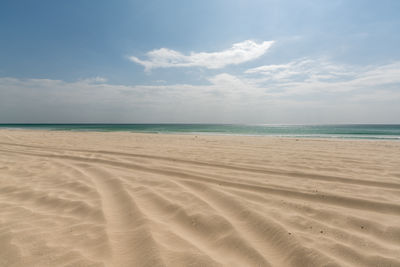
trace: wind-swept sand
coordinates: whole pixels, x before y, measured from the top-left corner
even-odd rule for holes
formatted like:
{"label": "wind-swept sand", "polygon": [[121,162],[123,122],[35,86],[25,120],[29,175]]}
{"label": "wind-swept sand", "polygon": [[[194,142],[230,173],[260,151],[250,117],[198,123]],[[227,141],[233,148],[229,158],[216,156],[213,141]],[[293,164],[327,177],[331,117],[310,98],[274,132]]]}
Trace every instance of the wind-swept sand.
{"label": "wind-swept sand", "polygon": [[117,133],[31,131],[26,130],[0,130],[0,266],[238,266],[400,266],[400,142],[289,139],[258,137],[196,136]]}

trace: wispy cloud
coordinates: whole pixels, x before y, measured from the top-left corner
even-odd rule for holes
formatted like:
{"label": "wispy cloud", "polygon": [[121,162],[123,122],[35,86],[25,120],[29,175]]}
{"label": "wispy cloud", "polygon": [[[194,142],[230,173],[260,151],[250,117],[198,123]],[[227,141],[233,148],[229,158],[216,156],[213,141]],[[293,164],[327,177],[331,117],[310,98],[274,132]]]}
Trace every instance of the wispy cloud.
{"label": "wispy cloud", "polygon": [[[0,78],[0,121],[62,122],[185,122],[280,123],[284,122],[291,123],[376,122],[398,122],[400,111],[400,62],[377,66],[356,66],[336,64],[326,60],[310,59],[299,59],[285,64],[265,66],[247,71],[241,75],[222,73],[208,77],[208,84],[197,85],[177,83],[173,84],[155,82],[153,85],[121,85],[108,83],[105,78],[94,78],[84,79],[74,82],[66,82],[61,80],[41,79]],[[380,112],[371,115],[371,110]],[[375,120],[369,118],[373,115]]]}
{"label": "wispy cloud", "polygon": [[267,41],[259,43],[249,40],[243,41],[245,42],[236,43],[229,49],[217,52],[191,52],[188,56],[178,51],[165,48],[150,51],[147,54],[148,60],[143,60],[133,56],[129,57],[130,60],[144,66],[147,71],[156,68],[179,67],[194,67],[196,66],[211,69],[217,69],[222,68],[228,65],[238,64],[253,60],[265,54],[269,48],[273,45],[274,41]]}
{"label": "wispy cloud", "polygon": [[285,64],[275,65],[267,65],[254,68],[245,71],[246,79],[251,81],[259,86],[264,86],[272,90],[278,91],[279,94],[294,95],[321,93],[334,93],[347,92],[359,90],[384,89],[396,84],[399,91],[400,77],[400,62],[396,62],[383,65],[357,66],[338,64],[322,59],[299,59]]}
{"label": "wispy cloud", "polygon": [[102,77],[98,76],[94,77],[81,80],[82,82],[93,83],[99,83],[97,84],[106,83],[108,81],[107,78]]}
{"label": "wispy cloud", "polygon": [[302,58],[284,64],[272,65],[266,65],[246,70],[244,73],[262,76],[264,80],[278,81],[281,82],[292,80],[293,81],[298,81],[335,80],[350,78],[355,75],[354,69],[361,69],[350,66],[333,63],[325,59],[314,59]]}

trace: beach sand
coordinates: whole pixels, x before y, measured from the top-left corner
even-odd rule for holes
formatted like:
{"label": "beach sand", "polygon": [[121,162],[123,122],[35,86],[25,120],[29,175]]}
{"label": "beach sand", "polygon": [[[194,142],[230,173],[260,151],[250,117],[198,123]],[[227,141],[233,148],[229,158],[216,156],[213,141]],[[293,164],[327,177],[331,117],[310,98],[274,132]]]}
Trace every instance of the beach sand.
{"label": "beach sand", "polygon": [[32,130],[0,130],[0,266],[153,266],[400,266],[400,141],[320,140],[268,137],[213,136],[143,134],[120,132],[71,132]]}

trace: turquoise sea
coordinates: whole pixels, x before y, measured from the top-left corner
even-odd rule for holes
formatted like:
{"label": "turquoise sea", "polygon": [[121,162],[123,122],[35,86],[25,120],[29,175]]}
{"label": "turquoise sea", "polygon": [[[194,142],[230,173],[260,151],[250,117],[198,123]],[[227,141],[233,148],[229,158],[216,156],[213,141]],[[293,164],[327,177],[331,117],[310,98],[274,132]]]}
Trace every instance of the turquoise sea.
{"label": "turquoise sea", "polygon": [[147,133],[184,134],[202,134],[227,135],[273,136],[291,137],[302,138],[334,138],[357,139],[369,139],[400,140],[400,125],[376,124],[354,124],[332,125],[250,125],[228,124],[0,124],[0,128],[43,129],[50,130],[73,131],[100,131],[104,132],[123,131]]}

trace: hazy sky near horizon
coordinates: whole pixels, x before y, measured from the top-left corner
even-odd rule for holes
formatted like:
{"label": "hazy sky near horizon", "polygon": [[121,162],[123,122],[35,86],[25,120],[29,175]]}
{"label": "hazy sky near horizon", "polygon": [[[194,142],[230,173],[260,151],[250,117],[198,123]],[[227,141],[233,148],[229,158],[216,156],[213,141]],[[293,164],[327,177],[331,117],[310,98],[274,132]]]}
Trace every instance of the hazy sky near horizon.
{"label": "hazy sky near horizon", "polygon": [[0,123],[62,123],[85,122],[126,123],[400,123],[400,0],[370,0],[259,0],[147,1],[121,0],[53,1],[3,0],[0,5]]}

